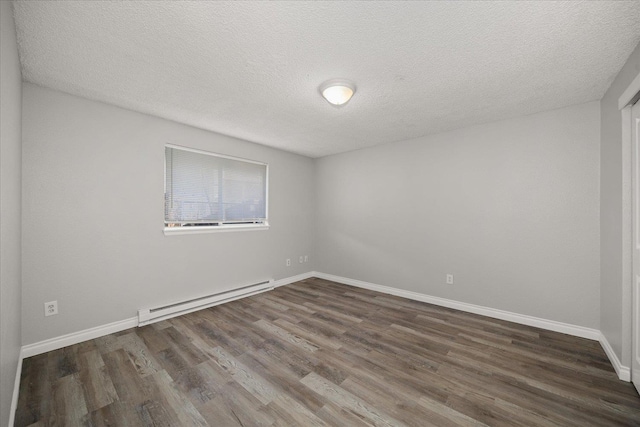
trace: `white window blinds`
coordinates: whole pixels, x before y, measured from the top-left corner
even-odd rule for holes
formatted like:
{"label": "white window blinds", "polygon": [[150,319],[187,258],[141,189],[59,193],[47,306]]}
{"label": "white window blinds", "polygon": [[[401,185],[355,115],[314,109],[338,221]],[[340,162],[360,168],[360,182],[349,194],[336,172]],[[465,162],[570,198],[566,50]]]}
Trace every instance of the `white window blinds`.
{"label": "white window blinds", "polygon": [[267,164],[260,163],[188,149],[165,146],[165,227],[204,226],[216,226],[250,224],[267,224]]}

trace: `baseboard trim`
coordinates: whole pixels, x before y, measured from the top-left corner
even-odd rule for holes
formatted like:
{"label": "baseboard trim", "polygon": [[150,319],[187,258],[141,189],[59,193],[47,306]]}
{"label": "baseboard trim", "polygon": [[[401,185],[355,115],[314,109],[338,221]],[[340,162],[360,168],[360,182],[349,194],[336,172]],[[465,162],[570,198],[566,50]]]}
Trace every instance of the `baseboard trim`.
{"label": "baseboard trim", "polygon": [[275,280],[272,284],[275,288],[293,283],[314,277],[315,272],[307,272],[301,274],[281,279],[277,280]]}
{"label": "baseboard trim", "polygon": [[630,382],[631,380],[630,368],[622,365],[605,336],[598,330],[570,324],[524,315],[477,305],[470,304],[428,295],[399,289],[358,280],[319,272],[312,272],[310,276],[389,294],[432,304],[499,319],[534,327],[598,341],[601,345],[620,380]]}
{"label": "baseboard trim", "polygon": [[[21,357],[26,358],[89,340],[138,326],[138,317],[133,317],[127,319],[64,335],[23,346],[21,352]],[[313,277],[313,272],[309,272],[277,280],[271,283],[275,288]]]}
{"label": "baseboard trim", "polygon": [[499,319],[534,327],[598,341],[601,335],[599,330],[584,327],[540,318],[492,308],[457,301],[399,289],[395,288],[347,278],[319,272],[314,272],[314,276],[319,278],[389,294],[432,304]]}
{"label": "baseboard trim", "polygon": [[16,375],[14,381],[14,388],[10,408],[9,420],[8,427],[14,426],[15,422],[15,415],[16,413],[19,394],[20,383],[22,367],[23,358],[23,350],[21,349],[19,354],[16,371]]}
{"label": "baseboard trim", "polygon": [[[133,317],[127,319],[99,326],[30,344],[22,347],[20,352],[15,380],[13,393],[10,410],[10,427],[14,424],[19,394],[20,380],[23,362],[24,359],[96,338],[138,326],[138,317]],[[313,272],[305,273],[273,281],[274,288],[286,285],[313,277]]]}
{"label": "baseboard trim", "polygon": [[120,331],[138,326],[138,317],[133,317],[127,319],[72,333],[31,344],[22,347],[23,358],[27,358],[50,351],[56,350],[64,347],[82,342]]}
{"label": "baseboard trim", "polygon": [[[286,285],[313,277],[319,278],[397,296],[494,318],[575,336],[599,341],[613,366],[619,378],[624,381],[630,382],[630,368],[622,365],[606,338],[599,330],[584,327],[491,308],[399,289],[391,287],[315,271],[304,273],[273,281],[274,288]],[[20,353],[11,405],[10,426],[14,421],[18,398],[23,359],[33,356],[138,326],[137,316],[127,319],[57,337],[23,346]]]}
{"label": "baseboard trim", "polygon": [[631,372],[629,367],[623,365],[617,356],[604,334],[600,333],[599,341],[602,347],[610,361],[619,379],[627,382],[631,382]]}

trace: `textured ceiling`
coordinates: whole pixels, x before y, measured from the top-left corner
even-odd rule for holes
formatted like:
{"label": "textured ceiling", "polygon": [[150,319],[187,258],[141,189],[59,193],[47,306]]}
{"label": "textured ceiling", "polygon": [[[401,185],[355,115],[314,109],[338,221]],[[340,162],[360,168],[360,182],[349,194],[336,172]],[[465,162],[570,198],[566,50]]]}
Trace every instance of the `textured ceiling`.
{"label": "textured ceiling", "polygon": [[[26,81],[312,157],[316,157],[600,99],[640,39],[640,1],[615,2],[302,2],[16,1],[14,6],[23,76]],[[358,90],[349,104],[338,109],[320,98],[317,87],[329,78],[344,77],[355,83]]]}

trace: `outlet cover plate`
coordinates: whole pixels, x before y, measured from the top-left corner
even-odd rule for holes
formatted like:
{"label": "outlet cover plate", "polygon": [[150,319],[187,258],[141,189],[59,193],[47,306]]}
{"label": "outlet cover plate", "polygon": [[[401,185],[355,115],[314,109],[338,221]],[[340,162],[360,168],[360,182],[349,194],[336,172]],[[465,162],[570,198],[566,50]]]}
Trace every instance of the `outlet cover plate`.
{"label": "outlet cover plate", "polygon": [[52,301],[44,303],[45,316],[50,316],[59,314],[58,313],[58,305],[57,301]]}

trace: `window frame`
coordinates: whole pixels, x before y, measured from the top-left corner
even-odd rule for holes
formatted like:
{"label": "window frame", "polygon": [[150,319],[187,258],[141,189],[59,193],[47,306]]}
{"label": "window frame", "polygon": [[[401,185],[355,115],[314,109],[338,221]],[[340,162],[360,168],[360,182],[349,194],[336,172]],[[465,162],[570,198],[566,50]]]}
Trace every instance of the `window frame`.
{"label": "window frame", "polygon": [[181,150],[195,153],[247,163],[255,164],[265,166],[265,217],[264,222],[258,223],[248,223],[218,222],[218,225],[199,225],[196,223],[190,226],[167,226],[166,217],[163,218],[164,227],[163,229],[164,235],[170,235],[193,234],[223,232],[240,231],[250,231],[269,230],[269,164],[267,163],[234,156],[227,155],[173,144],[165,144],[163,147],[164,151],[163,198],[164,211],[166,211],[166,206],[167,200],[166,196],[167,192],[167,161],[166,148]]}

